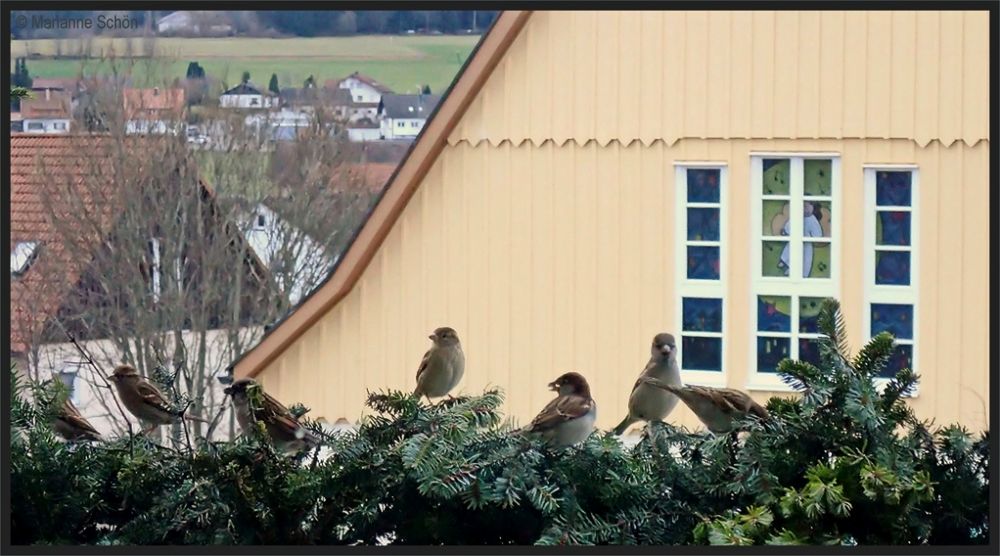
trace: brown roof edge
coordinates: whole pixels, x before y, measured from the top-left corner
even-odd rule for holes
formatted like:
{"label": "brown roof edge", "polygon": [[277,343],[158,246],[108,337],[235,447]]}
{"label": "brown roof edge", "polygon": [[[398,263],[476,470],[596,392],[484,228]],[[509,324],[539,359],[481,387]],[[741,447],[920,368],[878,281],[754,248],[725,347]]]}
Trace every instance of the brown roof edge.
{"label": "brown roof edge", "polygon": [[384,193],[330,277],[294,311],[235,363],[233,369],[234,378],[254,377],[258,374],[350,292],[397,220],[418,186],[444,148],[448,137],[530,17],[532,11],[503,11],[498,17],[443,100],[387,186]]}

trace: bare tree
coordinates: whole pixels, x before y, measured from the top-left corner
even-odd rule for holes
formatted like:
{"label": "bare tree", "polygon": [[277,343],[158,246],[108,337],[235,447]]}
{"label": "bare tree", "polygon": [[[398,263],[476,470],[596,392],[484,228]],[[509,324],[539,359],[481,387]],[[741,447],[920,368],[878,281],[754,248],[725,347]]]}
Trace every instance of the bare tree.
{"label": "bare tree", "polygon": [[[75,359],[94,362],[98,368],[85,371],[95,400],[95,409],[119,432],[127,429],[100,374],[125,361],[173,393],[179,406],[190,403],[188,412],[213,421],[228,420],[228,428],[193,424],[192,437],[228,437],[234,433],[217,378],[225,375],[232,361],[259,341],[267,326],[283,316],[326,277],[374,201],[378,184],[364,184],[364,175],[341,170],[358,156],[345,139],[341,123],[328,119],[322,109],[291,122],[274,113],[253,113],[209,108],[201,120],[211,139],[208,144],[189,143],[185,135],[126,136],[120,79],[101,81],[87,108],[99,117],[104,133],[76,138],[70,152],[38,159],[36,170],[44,187],[43,202],[54,233],[49,244],[59,247],[57,272],[73,277],[69,293],[59,297],[58,311],[39,330],[28,359],[35,377],[48,373],[73,350],[84,350]],[[167,437],[179,445],[185,437],[177,425]],[[272,221],[261,224],[259,217],[264,211]]]}

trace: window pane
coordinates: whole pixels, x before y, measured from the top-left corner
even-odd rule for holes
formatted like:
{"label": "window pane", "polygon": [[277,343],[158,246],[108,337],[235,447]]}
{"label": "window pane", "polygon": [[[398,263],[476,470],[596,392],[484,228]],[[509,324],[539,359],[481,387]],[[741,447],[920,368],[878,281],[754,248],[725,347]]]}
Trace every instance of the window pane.
{"label": "window pane", "polygon": [[884,251],[876,250],[875,255],[876,259],[875,282],[880,285],[910,285],[910,253],[905,251]]}
{"label": "window pane", "polygon": [[685,297],[682,302],[683,324],[683,331],[689,331],[722,332],[722,300],[711,298],[691,298]]}
{"label": "window pane", "polygon": [[816,297],[801,297],[799,300],[799,331],[806,333],[819,333],[818,324],[817,320],[824,298]]}
{"label": "window pane", "polygon": [[896,345],[894,352],[882,372],[878,374],[879,377],[888,378],[894,377],[897,372],[905,368],[913,368],[913,345]]}
{"label": "window pane", "polygon": [[713,208],[687,208],[687,239],[697,241],[719,241],[720,234],[719,217],[719,209]]}
{"label": "window pane", "polygon": [[818,367],[821,365],[821,360],[818,342],[816,339],[804,339],[799,339],[799,354],[798,359],[812,364]]}
{"label": "window pane", "polygon": [[682,368],[688,370],[721,371],[722,353],[722,338],[711,338],[682,336]]}
{"label": "window pane", "polygon": [[786,236],[790,234],[789,213],[789,202],[782,200],[764,200],[762,203],[762,234],[766,236]]}
{"label": "window pane", "polygon": [[879,211],[877,214],[876,225],[876,245],[888,245],[907,246],[911,244],[911,213],[903,211]]}
{"label": "window pane", "polygon": [[720,275],[719,247],[688,246],[687,251],[687,277],[690,279],[697,279],[718,280]]}
{"label": "window pane", "polygon": [[716,169],[689,169],[687,172],[687,198],[688,202],[701,202],[718,203],[720,200],[719,183],[720,175],[720,170]]}
{"label": "window pane", "polygon": [[762,275],[766,277],[779,277],[788,276],[789,254],[789,242],[785,241],[762,241]]}
{"label": "window pane", "polygon": [[790,353],[790,338],[757,337],[757,360],[758,372],[776,372],[778,363],[782,360],[788,358]]}
{"label": "window pane", "polygon": [[758,312],[757,327],[758,331],[787,332],[791,332],[791,298],[786,296],[758,296]]}
{"label": "window pane", "polygon": [[828,201],[807,201],[803,203],[804,219],[803,231],[802,232],[804,237],[823,237],[827,238],[831,237],[832,227],[832,204]]}
{"label": "window pane", "polygon": [[876,204],[880,206],[911,206],[911,172],[907,171],[879,171],[876,175]]}
{"label": "window pane", "polygon": [[823,278],[829,278],[831,274],[831,244],[828,242],[811,242],[805,241],[803,244],[803,277],[820,279]]}
{"label": "window pane", "polygon": [[790,159],[764,159],[762,162],[763,171],[762,182],[762,192],[766,195],[788,195],[790,188]]}
{"label": "window pane", "polygon": [[913,340],[913,306],[906,304],[872,304],[871,306],[871,335],[873,336],[883,331],[889,332],[898,339]]}
{"label": "window pane", "polygon": [[824,160],[818,159],[806,159],[804,162],[804,194],[807,196],[830,196],[832,193],[831,179],[832,165],[832,161],[828,159]]}

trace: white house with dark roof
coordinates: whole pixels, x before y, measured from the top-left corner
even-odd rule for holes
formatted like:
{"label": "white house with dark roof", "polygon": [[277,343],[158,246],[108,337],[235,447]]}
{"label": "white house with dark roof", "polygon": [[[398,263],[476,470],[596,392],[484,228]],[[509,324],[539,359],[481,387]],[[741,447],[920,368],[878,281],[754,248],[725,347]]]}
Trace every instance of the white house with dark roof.
{"label": "white house with dark roof", "polygon": [[248,82],[244,82],[223,92],[220,96],[220,107],[225,108],[247,108],[251,109],[264,108],[269,108],[278,104],[277,98],[267,92],[263,92],[259,89]]}
{"label": "white house with dark roof", "polygon": [[412,139],[420,133],[428,117],[434,110],[440,100],[440,95],[406,94],[387,94],[382,97],[378,110],[378,116],[380,120],[380,135],[382,139]]}

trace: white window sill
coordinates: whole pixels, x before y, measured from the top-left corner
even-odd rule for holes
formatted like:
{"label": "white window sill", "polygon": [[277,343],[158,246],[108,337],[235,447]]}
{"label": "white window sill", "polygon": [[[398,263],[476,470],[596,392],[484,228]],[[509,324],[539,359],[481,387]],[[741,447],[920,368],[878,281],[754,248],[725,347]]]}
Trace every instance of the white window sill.
{"label": "white window sill", "polygon": [[726,376],[724,372],[714,371],[701,371],[681,370],[681,376],[682,380],[685,385],[690,385],[714,387],[726,387]]}
{"label": "white window sill", "polygon": [[[796,393],[798,391],[775,377],[775,378],[757,376],[750,380],[746,385],[747,391],[790,393]],[[878,392],[882,393],[890,379],[882,378],[875,378],[874,383]],[[919,386],[913,389],[911,393],[903,396],[906,399],[913,399],[918,398],[919,392]]]}

